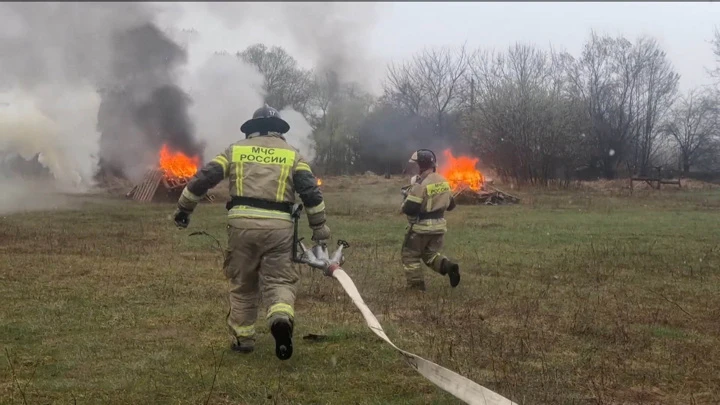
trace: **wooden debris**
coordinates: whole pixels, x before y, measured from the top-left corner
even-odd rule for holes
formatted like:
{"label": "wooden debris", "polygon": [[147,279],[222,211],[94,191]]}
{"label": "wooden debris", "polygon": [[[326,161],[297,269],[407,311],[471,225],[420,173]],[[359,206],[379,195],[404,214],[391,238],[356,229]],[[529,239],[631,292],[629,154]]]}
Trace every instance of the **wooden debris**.
{"label": "wooden debris", "polygon": [[[165,175],[165,172],[160,169],[151,169],[145,175],[142,182],[131,189],[126,195],[127,198],[142,202],[174,202],[178,200],[184,188],[189,181],[189,178],[170,178]],[[206,195],[204,199],[210,202],[214,202],[214,196]]]}
{"label": "wooden debris", "polygon": [[671,185],[676,185],[682,189],[681,178],[673,179],[664,178],[663,175],[661,166],[655,167],[656,172],[656,176],[635,176],[630,178],[630,188],[631,192],[633,191],[635,182],[644,182],[648,184],[651,188],[660,190],[662,184]]}
{"label": "wooden debris", "polygon": [[466,186],[459,189],[454,193],[454,197],[457,204],[462,205],[500,205],[517,204],[521,201],[519,198],[489,185],[484,184],[480,191],[475,191]]}

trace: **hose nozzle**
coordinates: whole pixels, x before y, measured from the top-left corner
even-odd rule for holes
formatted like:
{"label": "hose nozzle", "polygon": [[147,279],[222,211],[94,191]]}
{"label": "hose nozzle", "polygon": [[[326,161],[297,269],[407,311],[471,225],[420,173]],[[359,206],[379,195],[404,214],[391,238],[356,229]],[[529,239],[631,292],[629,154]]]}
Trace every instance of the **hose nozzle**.
{"label": "hose nozzle", "polygon": [[343,240],[338,240],[338,248],[330,256],[326,244],[317,244],[308,250],[302,242],[303,241],[298,241],[300,254],[294,261],[305,264],[315,268],[322,270],[326,276],[332,276],[332,271],[342,265],[344,261],[343,249],[349,247],[349,244]]}

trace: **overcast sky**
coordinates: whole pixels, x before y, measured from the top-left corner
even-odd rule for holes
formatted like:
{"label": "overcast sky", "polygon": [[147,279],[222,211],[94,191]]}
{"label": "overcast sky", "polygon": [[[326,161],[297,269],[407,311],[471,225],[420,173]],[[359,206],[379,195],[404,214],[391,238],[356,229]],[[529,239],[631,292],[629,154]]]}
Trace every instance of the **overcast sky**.
{"label": "overcast sky", "polygon": [[[710,82],[705,69],[716,64],[710,43],[715,25],[720,21],[720,5],[709,2],[667,2],[661,3],[639,2],[579,2],[533,3],[507,2],[418,3],[402,2],[356,5],[373,9],[375,17],[364,18],[367,25],[357,32],[368,48],[363,71],[376,83],[382,77],[387,60],[406,57],[426,46],[445,45],[458,45],[466,41],[472,47],[503,49],[515,42],[533,43],[545,47],[552,45],[578,55],[591,29],[611,34],[622,34],[632,38],[645,34],[657,39],[681,76],[682,90]],[[175,11],[174,17],[180,16],[180,28],[193,28],[200,33],[195,48],[206,53],[221,49],[235,51],[257,42],[283,46],[305,65],[311,65],[317,56],[306,52],[299,44],[304,38],[285,34],[268,12],[261,18],[263,7],[272,8],[271,3],[252,4],[234,3],[234,9],[225,12],[228,16],[237,15],[238,25],[231,29],[197,4],[181,3]]]}

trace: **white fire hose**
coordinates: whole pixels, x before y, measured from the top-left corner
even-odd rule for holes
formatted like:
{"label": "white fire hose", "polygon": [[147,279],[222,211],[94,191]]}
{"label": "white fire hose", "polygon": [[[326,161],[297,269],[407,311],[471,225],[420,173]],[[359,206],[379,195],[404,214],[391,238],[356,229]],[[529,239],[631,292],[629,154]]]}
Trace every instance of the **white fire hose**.
{"label": "white fire hose", "polygon": [[353,281],[341,267],[344,261],[342,250],[349,246],[346,241],[338,241],[338,249],[330,256],[325,245],[317,245],[307,250],[300,240],[296,241],[300,251],[295,250],[296,255],[293,260],[322,270],[326,276],[335,278],[361,312],[369,328],[376,334],[400,353],[409,365],[430,381],[452,395],[470,405],[517,405],[516,403],[448,369],[399,348],[393,344],[386,334],[375,316],[364,302]]}

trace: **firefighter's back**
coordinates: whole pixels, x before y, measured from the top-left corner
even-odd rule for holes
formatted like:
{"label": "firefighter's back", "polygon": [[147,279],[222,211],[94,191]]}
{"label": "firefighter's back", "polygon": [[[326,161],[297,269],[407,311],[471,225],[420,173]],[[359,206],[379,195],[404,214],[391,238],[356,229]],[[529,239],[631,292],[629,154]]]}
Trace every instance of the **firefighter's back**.
{"label": "firefighter's back", "polygon": [[299,153],[281,137],[269,135],[251,137],[237,142],[230,146],[226,152],[229,163],[229,189],[231,200],[228,213],[229,225],[249,229],[273,229],[288,228],[292,226],[290,212],[295,200],[295,193],[293,181],[293,171],[300,157]]}
{"label": "firefighter's back", "polygon": [[452,195],[451,188],[447,180],[440,174],[436,172],[432,172],[420,183],[425,187],[426,193],[426,200],[421,208],[421,212],[445,212],[449,206]]}
{"label": "firefighter's back", "polygon": [[444,217],[446,211],[450,205],[452,194],[450,186],[446,179],[441,175],[433,171],[423,179],[420,184],[423,189],[423,200],[418,217],[418,221],[413,227],[413,232],[424,234],[444,234],[447,230],[446,225],[446,221]]}

